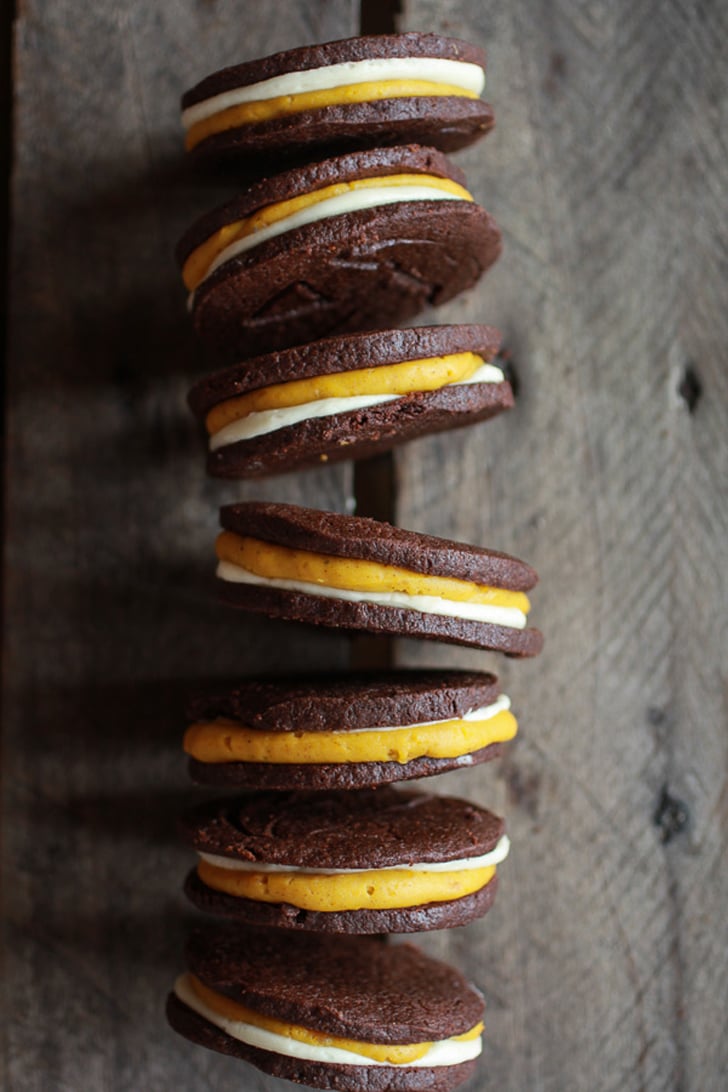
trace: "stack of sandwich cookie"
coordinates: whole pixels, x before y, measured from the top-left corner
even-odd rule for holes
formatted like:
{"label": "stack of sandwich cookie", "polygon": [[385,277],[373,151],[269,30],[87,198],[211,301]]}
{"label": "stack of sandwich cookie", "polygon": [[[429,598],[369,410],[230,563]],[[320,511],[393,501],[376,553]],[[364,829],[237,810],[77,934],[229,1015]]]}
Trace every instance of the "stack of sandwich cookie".
{"label": "stack of sandwich cookie", "polygon": [[491,106],[479,100],[485,84],[485,52],[469,43],[432,34],[411,33],[357,38],[303,47],[224,69],[207,77],[182,96],[182,115],[187,149],[204,160],[232,160],[253,171],[274,158],[416,142],[451,151],[472,143],[491,129],[494,122]]}
{"label": "stack of sandwich cookie", "polygon": [[526,593],[538,580],[531,566],[502,553],[403,530],[378,521],[276,503],[250,502],[224,507],[221,511],[222,532],[217,538],[218,576],[223,584],[223,600],[231,605],[277,617],[338,628],[399,636],[412,636],[499,651],[519,657],[536,655],[543,646],[539,630],[526,627],[530,604]]}
{"label": "stack of sandwich cookie", "polygon": [[425,327],[333,337],[246,361],[200,380],[189,394],[190,406],[209,434],[208,473],[225,478],[250,478],[343,459],[367,457],[415,437],[488,419],[513,405],[513,392],[501,369],[494,360],[501,341],[497,329],[482,325]]}
{"label": "stack of sandwich cookie", "polygon": [[389,944],[373,938],[281,933],[268,930],[219,926],[195,931],[187,947],[188,972],[179,977],[167,1002],[167,1016],[173,1028],[195,1043],[245,1060],[269,1074],[319,1088],[351,1092],[447,1092],[469,1078],[481,1049],[483,998],[456,970],[431,958],[409,944]]}
{"label": "stack of sandwich cookie", "polygon": [[372,933],[404,933],[461,926],[483,915],[491,907],[497,888],[496,866],[506,858],[510,846],[500,817],[461,799],[398,790],[388,786],[372,790],[253,793],[200,805],[182,818],[182,838],[200,854],[197,868],[188,875],[185,891],[199,908],[251,924],[319,932]]}
{"label": "stack of sandwich cookie", "polygon": [[[465,926],[490,910],[509,843],[502,818],[465,800],[395,788],[391,785],[494,759],[518,727],[495,676],[474,671],[396,671],[356,676],[254,680],[193,700],[184,744],[193,780],[238,792],[196,807],[181,819],[182,837],[198,858],[184,889],[197,908],[233,921],[193,934],[187,965],[168,1000],[168,1022],[191,1041],[246,1060],[275,1076],[343,1092],[446,1092],[468,1079],[481,1048],[483,999],[457,972],[405,944],[382,943],[381,935]],[[481,49],[429,33],[354,39],[298,49],[222,70],[199,83],[182,100],[187,149],[197,161],[232,164],[252,181],[236,198],[197,220],[177,249],[194,329],[202,341],[236,363],[196,383],[189,404],[208,435],[208,473],[225,479],[253,478],[377,453],[416,437],[486,419],[513,406],[513,392],[498,363],[499,333],[484,325],[393,328],[475,284],[501,253],[501,233],[444,154],[473,142],[493,126],[492,109],[480,100],[486,61]],[[229,605],[277,618],[366,633],[436,640],[523,657],[539,653],[543,638],[527,621],[536,572],[508,554],[395,528],[382,522],[283,504],[250,502],[223,507],[216,547],[221,596]]]}
{"label": "stack of sandwich cookie", "polygon": [[500,693],[498,681],[492,674],[452,671],[393,671],[369,675],[248,681],[222,693],[198,695],[189,706],[190,725],[183,740],[192,779],[203,784],[279,790],[355,789],[428,776],[481,763],[500,756],[503,743],[513,738],[518,728],[507,696]]}
{"label": "stack of sandwich cookie", "polygon": [[303,343],[326,335],[370,329],[407,321],[429,304],[442,304],[475,283],[501,253],[501,236],[497,225],[466,189],[463,173],[435,149],[413,145],[356,152],[293,169],[250,185],[238,197],[196,221],[176,248],[195,329],[202,340],[225,354],[247,356]]}

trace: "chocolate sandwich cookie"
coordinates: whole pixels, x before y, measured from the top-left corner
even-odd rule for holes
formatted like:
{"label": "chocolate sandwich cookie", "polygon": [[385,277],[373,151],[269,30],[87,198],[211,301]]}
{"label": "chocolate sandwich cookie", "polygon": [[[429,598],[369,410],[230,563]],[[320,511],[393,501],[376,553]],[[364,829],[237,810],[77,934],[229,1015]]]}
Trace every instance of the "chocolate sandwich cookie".
{"label": "chocolate sandwich cookie", "polygon": [[518,727],[507,696],[501,694],[495,675],[457,671],[394,671],[378,674],[248,681],[223,693],[198,695],[189,706],[190,725],[183,740],[191,775],[198,783],[254,789],[292,790],[355,789],[428,776],[484,762],[499,756],[502,744],[514,736]]}
{"label": "chocolate sandwich cookie", "polygon": [[351,1092],[446,1092],[470,1077],[480,1052],[484,1004],[481,994],[453,968],[424,954],[410,943],[390,944],[374,938],[285,934],[250,928],[220,926],[194,931],[187,948],[188,972],[179,977],[167,1000],[167,1016],[172,1028],[195,1043],[244,1060],[269,1074],[313,1087]]}
{"label": "chocolate sandwich cookie", "polygon": [[494,123],[492,108],[479,99],[485,84],[485,52],[470,43],[433,34],[410,33],[363,37],[303,47],[231,67],[212,74],[183,95],[182,119],[186,134],[186,149],[207,160],[233,160],[248,171],[251,165],[278,158],[416,142],[451,151],[472,143],[491,129]]}
{"label": "chocolate sandwich cookie", "polygon": [[187,813],[181,821],[182,838],[200,855],[197,867],[188,875],[185,893],[201,909],[255,925],[319,932],[368,933],[412,932],[461,926],[483,915],[492,905],[496,889],[496,866],[507,856],[509,844],[501,818],[467,801],[381,787],[377,789],[249,793],[235,798],[208,802]]}
{"label": "chocolate sandwich cookie", "polygon": [[530,606],[526,593],[538,579],[532,567],[504,553],[408,531],[374,520],[276,503],[249,502],[221,508],[222,531],[216,545],[223,600],[230,605],[276,617],[345,629],[436,640],[498,651],[517,657],[536,655],[542,647],[542,635],[537,629],[525,627]]}
{"label": "chocolate sandwich cookie", "polygon": [[333,337],[249,360],[200,380],[189,393],[190,406],[209,434],[208,473],[224,478],[251,478],[344,459],[366,457],[415,437],[484,420],[513,405],[513,392],[501,369],[493,361],[501,341],[497,329],[482,325],[448,326],[444,325]]}
{"label": "chocolate sandwich cookie", "polygon": [[303,343],[326,335],[398,324],[416,315],[426,304],[441,304],[475,283],[501,252],[501,234],[496,224],[465,188],[463,175],[439,151],[414,145],[352,153],[294,169],[251,185],[236,198],[199,219],[180,241],[177,251],[195,329],[202,340],[221,351],[243,357]]}

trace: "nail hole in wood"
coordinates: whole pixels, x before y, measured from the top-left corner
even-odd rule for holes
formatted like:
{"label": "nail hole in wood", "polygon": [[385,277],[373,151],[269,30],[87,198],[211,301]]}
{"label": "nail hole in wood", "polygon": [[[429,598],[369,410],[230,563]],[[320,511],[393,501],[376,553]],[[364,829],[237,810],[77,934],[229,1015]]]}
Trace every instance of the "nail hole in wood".
{"label": "nail hole in wood", "polygon": [[701,381],[697,372],[692,362],[688,361],[685,366],[683,372],[682,377],[678,386],[678,394],[685,404],[689,412],[694,413],[698,403],[703,393],[703,389]]}
{"label": "nail hole in wood", "polygon": [[662,789],[657,808],[654,815],[654,822],[661,833],[661,840],[663,844],[669,843],[674,837],[685,829],[689,821],[689,812],[686,804],[678,798],[671,794],[666,783]]}

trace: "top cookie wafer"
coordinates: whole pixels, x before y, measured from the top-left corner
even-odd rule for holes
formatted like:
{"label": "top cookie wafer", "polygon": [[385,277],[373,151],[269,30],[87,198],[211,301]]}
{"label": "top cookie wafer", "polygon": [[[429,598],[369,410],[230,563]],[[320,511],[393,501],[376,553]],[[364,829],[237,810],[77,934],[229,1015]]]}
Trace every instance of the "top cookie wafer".
{"label": "top cookie wafer", "polygon": [[415,142],[450,151],[468,145],[489,131],[494,125],[493,109],[479,98],[485,84],[485,52],[469,43],[432,34],[409,33],[355,38],[299,48],[227,68],[210,75],[184,94],[181,105],[187,150],[208,160],[240,160],[247,171],[261,169],[272,157],[309,158],[340,151]]}

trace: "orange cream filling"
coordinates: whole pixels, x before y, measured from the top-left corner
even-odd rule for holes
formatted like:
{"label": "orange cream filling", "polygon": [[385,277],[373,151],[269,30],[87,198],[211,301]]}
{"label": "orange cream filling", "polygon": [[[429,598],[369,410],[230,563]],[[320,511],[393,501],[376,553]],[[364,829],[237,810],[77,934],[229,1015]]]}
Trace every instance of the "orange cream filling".
{"label": "orange cream filling", "polygon": [[235,896],[267,903],[285,903],[309,911],[332,912],[405,908],[462,898],[483,888],[495,876],[496,865],[449,872],[445,871],[428,872],[403,869],[373,870],[332,874],[285,872],[262,872],[228,869],[200,860],[197,867],[199,877],[208,887]]}
{"label": "orange cream filling", "polygon": [[222,402],[213,408],[206,417],[206,429],[212,435],[234,421],[242,419],[255,412],[301,405],[328,398],[345,398],[370,395],[403,395],[415,391],[433,391],[450,384],[465,381],[483,365],[484,359],[471,351],[438,357],[418,359],[390,365],[353,370],[275,384]]}
{"label": "orange cream filling", "polygon": [[[248,1024],[297,1041],[320,1047],[333,1047],[366,1057],[379,1062],[397,1065],[407,1064],[422,1058],[432,1046],[432,1042],[409,1044],[373,1044],[337,1036],[317,1031],[261,1014],[207,987],[194,975],[190,974],[187,980],[193,992],[205,1006],[229,1020]],[[464,1034],[451,1037],[456,1042],[476,1039],[483,1031],[484,1024],[480,1023]]]}
{"label": "orange cream filling", "polygon": [[263,578],[289,580],[357,592],[385,593],[394,592],[410,595],[437,597],[453,601],[518,609],[525,614],[531,609],[528,598],[524,593],[486,586],[455,578],[426,575],[402,568],[359,559],[352,559],[294,549],[248,537],[243,537],[229,531],[223,531],[216,540],[217,557]]}
{"label": "orange cream filling", "polygon": [[458,86],[416,79],[372,81],[292,94],[231,106],[193,124],[186,134],[185,143],[186,149],[190,150],[209,136],[244,125],[258,123],[281,117],[334,105],[347,105],[395,98],[412,97],[453,96],[477,99],[478,94]]}
{"label": "orange cream filling", "polygon": [[450,179],[424,174],[400,174],[358,179],[352,181],[333,184],[265,207],[248,217],[223,226],[189,255],[184,264],[182,274],[187,289],[193,291],[204,278],[214,260],[231,244],[304,209],[328,199],[361,189],[404,186],[412,185],[429,187],[450,193],[455,197],[473,202],[472,196],[466,189]]}
{"label": "orange cream filling", "polygon": [[510,711],[504,710],[483,721],[454,720],[385,730],[309,732],[260,731],[248,728],[226,718],[193,724],[188,728],[184,738],[184,751],[199,761],[207,763],[222,763],[234,761],[277,764],[352,763],[394,761],[403,764],[420,757],[449,758],[471,753],[497,742],[504,742],[513,738],[517,730],[517,721]]}

